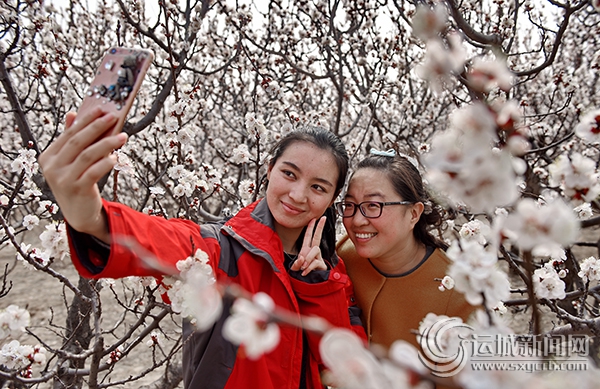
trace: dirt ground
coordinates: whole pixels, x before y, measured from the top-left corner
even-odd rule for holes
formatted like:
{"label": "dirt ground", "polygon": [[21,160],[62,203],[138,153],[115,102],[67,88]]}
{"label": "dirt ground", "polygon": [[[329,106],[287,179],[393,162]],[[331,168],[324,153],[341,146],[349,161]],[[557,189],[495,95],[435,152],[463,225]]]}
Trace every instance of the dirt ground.
{"label": "dirt ground", "polygon": [[[27,309],[31,316],[30,330],[37,335],[51,347],[61,347],[61,339],[52,331],[62,331],[66,321],[67,304],[71,302],[74,295],[57,280],[42,272],[25,267],[21,261],[17,261],[15,250],[10,246],[5,246],[0,249],[0,269],[3,270],[7,264],[9,271],[8,280],[13,284],[7,296],[0,298],[0,309],[4,309],[9,305],[14,304]],[[110,375],[112,381],[125,379],[130,376],[136,376],[152,365],[152,352],[145,340],[137,347],[134,354],[126,356],[114,365],[114,370]],[[122,321],[118,330],[113,333],[117,336],[124,332],[135,319],[131,314],[123,318],[123,309],[119,307],[112,292],[107,287],[101,291],[102,311],[102,330],[109,330]],[[52,266],[58,272],[69,279],[76,286],[80,278],[71,262],[68,258],[63,261],[59,261]],[[138,388],[151,383],[163,374],[165,368],[161,367],[137,381],[114,387],[130,389]],[[179,333],[180,316],[175,316],[174,321],[168,316],[161,322],[166,334],[176,338]],[[123,300],[132,300],[135,294],[123,287],[133,285],[127,282],[123,283],[116,281],[114,289]],[[34,337],[24,334],[17,339],[22,344],[36,345],[40,343]],[[105,346],[116,342],[116,337],[108,333],[105,337]],[[37,386],[42,389],[51,388],[51,383]],[[163,347],[167,348],[172,342],[164,340]],[[136,290],[141,293],[142,289],[139,285]],[[0,339],[0,347],[6,342]],[[47,353],[48,360],[51,355]]]}

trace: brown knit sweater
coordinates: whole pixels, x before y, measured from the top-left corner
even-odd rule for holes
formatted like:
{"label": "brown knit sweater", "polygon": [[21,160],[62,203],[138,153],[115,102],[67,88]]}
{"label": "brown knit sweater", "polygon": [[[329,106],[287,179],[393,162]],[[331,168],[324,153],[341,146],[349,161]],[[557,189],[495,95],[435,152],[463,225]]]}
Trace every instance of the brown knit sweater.
{"label": "brown knit sweater", "polygon": [[461,317],[464,322],[475,308],[465,301],[462,294],[453,290],[440,291],[438,288],[440,281],[446,274],[450,261],[442,250],[436,249],[425,261],[420,263],[415,269],[398,276],[385,276],[376,269],[368,259],[358,256],[351,240],[346,236],[337,244],[337,253],[343,260],[353,284],[358,305],[362,310],[362,318],[370,343],[379,344],[389,348],[395,340],[402,339],[419,348],[415,333],[418,329],[420,321],[430,312],[440,315]]}

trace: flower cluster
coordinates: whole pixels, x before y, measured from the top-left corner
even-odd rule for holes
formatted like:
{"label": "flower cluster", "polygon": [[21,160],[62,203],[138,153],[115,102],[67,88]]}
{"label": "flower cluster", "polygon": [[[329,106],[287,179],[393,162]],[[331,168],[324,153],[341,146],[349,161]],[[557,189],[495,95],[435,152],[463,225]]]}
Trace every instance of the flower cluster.
{"label": "flower cluster", "polygon": [[559,186],[566,196],[576,201],[580,201],[588,202],[593,201],[600,193],[600,175],[597,170],[595,161],[578,153],[574,153],[570,157],[564,154],[559,156],[549,168],[550,177],[549,181],[550,185]]}
{"label": "flower cluster", "polygon": [[437,93],[441,93],[445,85],[450,82],[452,74],[458,74],[463,70],[466,59],[466,52],[462,44],[460,36],[455,33],[449,34],[450,49],[446,48],[441,40],[433,39],[427,41],[427,49],[423,63],[417,66],[415,70],[418,76],[425,80],[430,82],[432,90]]}
{"label": "flower cluster", "polygon": [[582,117],[580,122],[575,128],[575,134],[579,137],[591,143],[600,142],[600,110],[595,110],[590,112]]}
{"label": "flower cluster", "polygon": [[506,91],[510,90],[512,86],[512,73],[507,69],[506,65],[498,61],[494,61],[484,60],[480,58],[475,58],[468,73],[467,78],[470,86],[477,91],[483,92],[487,93],[497,88]]}
{"label": "flower cluster", "polygon": [[336,387],[341,387],[350,389],[367,388],[399,388],[407,382],[400,381],[392,382],[386,375],[382,365],[377,360],[372,353],[365,349],[361,340],[351,330],[340,328],[336,328],[327,332],[320,341],[319,350],[324,364],[330,370],[331,378]]}
{"label": "flower cluster", "polygon": [[152,331],[149,335],[149,339],[145,342],[148,347],[153,347],[162,345],[164,336],[161,332],[156,331]]}
{"label": "flower cluster", "polygon": [[245,117],[245,123],[246,129],[248,133],[256,138],[264,138],[267,134],[267,130],[262,119],[257,118],[254,113],[248,113]]}
{"label": "flower cluster", "polygon": [[600,261],[593,256],[584,259],[580,266],[580,270],[578,274],[584,282],[593,281],[600,281]]}
{"label": "flower cluster", "polygon": [[565,297],[565,283],[560,278],[559,274],[554,267],[551,262],[546,262],[544,266],[534,271],[533,278],[534,291],[537,297],[541,298],[556,299],[561,299]]}
{"label": "flower cluster", "polygon": [[460,237],[465,240],[474,240],[483,245],[487,242],[489,234],[490,234],[491,230],[489,226],[478,219],[473,220],[463,224],[460,229],[459,232]]}
{"label": "flower cluster", "polygon": [[39,236],[42,246],[49,257],[57,258],[61,260],[69,256],[68,237],[67,239],[66,227],[65,223],[59,222],[54,222],[47,225],[46,226],[44,231]]}
{"label": "flower cluster", "polygon": [[222,300],[220,292],[216,287],[216,280],[207,254],[199,249],[193,255],[183,260],[178,261],[176,265],[182,279],[164,278],[163,283],[168,286],[167,294],[171,302],[172,309],[176,312],[180,313],[185,317],[191,317],[197,329],[201,331],[206,329],[213,325],[222,312]]}
{"label": "flower cluster", "polygon": [[0,312],[0,340],[10,336],[14,337],[25,331],[30,322],[30,315],[28,311],[15,305],[10,305]]}
{"label": "flower cluster", "polygon": [[526,198],[519,201],[516,206],[515,212],[509,215],[504,223],[502,233],[511,240],[515,242],[522,250],[530,250],[540,246],[547,247],[550,251],[561,245],[568,245],[574,242],[579,231],[579,222],[576,215],[570,207],[562,201],[557,199],[546,203],[538,202],[532,199]]}
{"label": "flower cluster", "polygon": [[26,177],[31,177],[38,172],[39,164],[38,166],[36,151],[32,149],[21,149],[17,158],[15,158],[11,164],[11,171],[14,172],[19,173],[23,172]]}
{"label": "flower cluster", "polygon": [[119,345],[117,348],[110,352],[108,359],[107,358],[106,363],[110,365],[113,364],[121,359],[123,355],[123,351],[124,349],[123,345]]}
{"label": "flower cluster", "polygon": [[483,296],[485,296],[485,304],[490,308],[495,307],[500,301],[509,297],[509,282],[506,273],[502,272],[497,266],[497,256],[495,252],[487,250],[480,244],[473,240],[461,240],[460,242],[454,241],[447,251],[448,257],[453,261],[448,270],[448,275],[455,280],[455,289],[465,294],[465,298],[471,305],[478,305],[483,303]]}
{"label": "flower cluster", "polygon": [[3,346],[0,350],[0,364],[10,370],[22,370],[33,364],[43,365],[46,361],[46,350],[40,346],[21,345],[19,341],[13,340]]}
{"label": "flower cluster", "polygon": [[204,172],[205,177],[204,178],[188,170],[182,165],[174,165],[168,169],[167,173],[171,179],[175,180],[176,183],[172,190],[175,197],[179,198],[183,196],[192,196],[195,190],[206,191],[221,180],[221,174],[209,165],[204,165],[200,172]]}
{"label": "flower cluster", "polygon": [[476,103],[470,106],[455,111],[452,115],[451,128],[433,138],[430,152],[424,156],[423,163],[428,169],[426,178],[430,184],[440,192],[447,193],[450,199],[458,203],[462,202],[468,205],[474,212],[491,211],[497,207],[510,204],[518,198],[518,193],[515,168],[515,161],[507,149],[492,150],[491,146],[498,140],[496,119],[487,107],[480,103]]}
{"label": "flower cluster", "polygon": [[241,298],[236,299],[232,307],[232,315],[227,318],[223,327],[223,334],[224,338],[235,344],[243,346],[244,352],[247,357],[251,359],[257,359],[265,353],[267,353],[274,349],[279,343],[280,339],[280,333],[278,325],[270,320],[270,315],[275,308],[275,304],[269,295],[259,292],[252,297],[252,300]]}
{"label": "flower cluster", "polygon": [[249,163],[251,156],[248,146],[245,144],[240,144],[232,150],[232,155],[230,159],[231,162],[237,164]]}

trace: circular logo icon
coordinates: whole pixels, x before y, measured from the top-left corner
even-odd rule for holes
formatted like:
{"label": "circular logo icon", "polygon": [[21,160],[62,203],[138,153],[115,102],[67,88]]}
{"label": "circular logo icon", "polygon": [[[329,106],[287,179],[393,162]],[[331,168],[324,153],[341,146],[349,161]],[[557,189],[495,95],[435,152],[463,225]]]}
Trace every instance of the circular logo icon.
{"label": "circular logo icon", "polygon": [[445,318],[438,321],[426,329],[420,336],[419,342],[421,349],[419,352],[419,359],[427,368],[431,370],[432,374],[439,377],[449,377],[454,375],[461,371],[468,361],[466,347],[463,341],[468,333],[474,332],[474,329],[457,318]]}

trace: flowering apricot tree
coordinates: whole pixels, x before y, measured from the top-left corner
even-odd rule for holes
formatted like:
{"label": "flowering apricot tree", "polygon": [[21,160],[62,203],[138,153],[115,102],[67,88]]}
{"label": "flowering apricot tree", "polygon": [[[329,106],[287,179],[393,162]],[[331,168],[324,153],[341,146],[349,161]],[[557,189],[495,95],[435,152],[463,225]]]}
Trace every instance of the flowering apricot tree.
{"label": "flowering apricot tree", "polygon": [[[220,307],[218,300],[227,291],[212,283],[200,251],[181,264],[182,275],[171,275],[169,292],[152,279],[90,281],[66,276],[59,265],[69,257],[64,221],[38,168],[37,157],[62,131],[66,112],[77,110],[102,55],[110,46],[136,46],[152,50],[156,55],[124,129],[131,138],[117,153],[119,164],[99,185],[105,197],[157,217],[211,221],[232,214],[260,196],[270,148],[282,135],[303,124],[326,126],[344,141],[354,163],[372,148],[398,150],[418,163],[447,219],[440,235],[449,242],[448,255],[454,262],[439,289],[455,288],[485,311],[473,326],[491,333],[510,332],[514,317],[525,317],[529,334],[583,333],[588,336],[592,359],[597,363],[600,344],[600,246],[599,226],[600,90],[600,4],[597,0],[391,1],[361,0],[159,1],[150,13],[145,2],[133,0],[99,1],[93,10],[74,0],[64,9],[47,2],[13,0],[0,3],[0,122],[0,249],[7,264],[0,293],[0,383],[26,387],[51,382],[54,388],[81,387],[99,388],[131,383],[159,371],[152,388],[170,388],[181,383],[178,356],[183,339],[166,329],[169,322],[179,322],[178,312],[208,321]],[[382,362],[352,342],[346,334],[331,332],[324,337],[323,355],[334,375],[349,388],[370,381],[373,387],[403,387],[410,371],[426,375],[413,361],[414,353],[399,343]],[[300,325],[276,310],[267,296],[246,296],[240,290],[233,294],[244,301],[236,304],[226,335],[256,356],[278,342],[276,327],[246,325],[273,317],[288,325]],[[65,298],[64,320],[39,326],[25,308],[10,303],[13,261],[47,277]],[[125,358],[147,353],[151,362],[135,373],[117,370]],[[108,305],[116,305],[120,318],[109,324],[105,316]],[[190,293],[203,296],[204,312],[185,299]],[[465,374],[460,384],[474,388],[481,379]],[[352,367],[361,362],[363,375],[352,380]],[[159,295],[169,293],[173,305],[165,304]],[[490,378],[504,384],[507,376],[499,374]],[[322,322],[311,329],[328,332]],[[543,378],[531,378],[543,386]]]}

